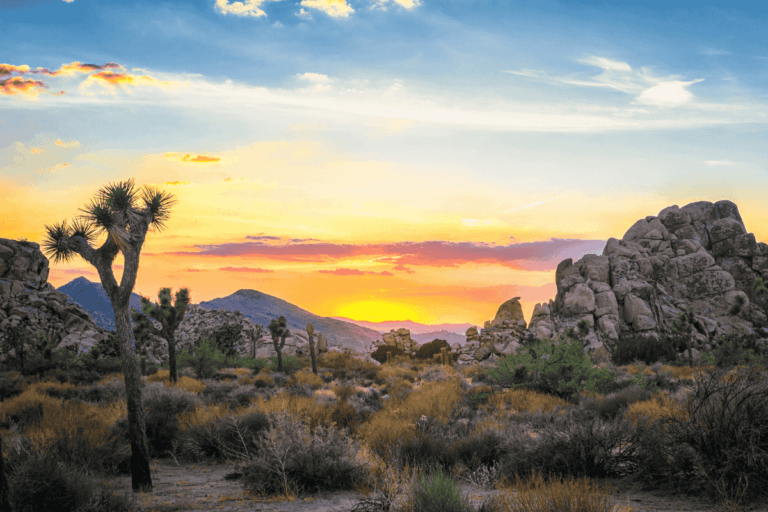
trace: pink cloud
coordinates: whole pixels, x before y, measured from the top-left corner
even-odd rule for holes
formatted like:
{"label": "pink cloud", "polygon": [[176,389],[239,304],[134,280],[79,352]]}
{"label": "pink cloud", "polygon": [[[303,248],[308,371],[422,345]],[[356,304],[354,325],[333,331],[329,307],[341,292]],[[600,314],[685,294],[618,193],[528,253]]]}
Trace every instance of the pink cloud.
{"label": "pink cloud", "polygon": [[222,267],[218,269],[220,270],[230,272],[235,272],[258,273],[273,273],[275,270],[267,269],[256,268],[244,267]]}
{"label": "pink cloud", "polygon": [[319,273],[339,275],[339,276],[360,275],[374,275],[389,276],[393,276],[392,272],[384,271],[380,272],[368,271],[362,271],[358,269],[342,268],[338,268],[334,270],[318,270]]}

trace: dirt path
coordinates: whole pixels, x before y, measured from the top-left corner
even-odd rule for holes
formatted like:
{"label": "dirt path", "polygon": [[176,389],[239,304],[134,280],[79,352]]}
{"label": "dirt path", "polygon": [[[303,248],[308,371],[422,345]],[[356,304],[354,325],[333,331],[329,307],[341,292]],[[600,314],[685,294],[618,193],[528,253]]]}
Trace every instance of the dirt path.
{"label": "dirt path", "polygon": [[[164,459],[152,463],[154,492],[139,495],[145,512],[180,512],[210,510],[226,512],[349,512],[365,497],[356,491],[342,491],[322,493],[292,501],[276,498],[252,498],[245,495],[240,479],[228,480],[223,477],[232,472],[232,465],[212,462],[193,463]],[[643,511],[654,512],[715,512],[719,509],[713,504],[696,497],[676,495],[663,491],[651,491],[634,488],[629,484],[618,479],[600,479],[597,483],[613,485],[612,500],[615,512]],[[479,508],[480,504],[498,491],[480,487],[462,481],[459,486],[462,493],[468,495],[475,509]],[[100,479],[104,485],[118,492],[130,492],[130,475]],[[768,512],[768,504],[764,507],[751,508],[752,512]]]}

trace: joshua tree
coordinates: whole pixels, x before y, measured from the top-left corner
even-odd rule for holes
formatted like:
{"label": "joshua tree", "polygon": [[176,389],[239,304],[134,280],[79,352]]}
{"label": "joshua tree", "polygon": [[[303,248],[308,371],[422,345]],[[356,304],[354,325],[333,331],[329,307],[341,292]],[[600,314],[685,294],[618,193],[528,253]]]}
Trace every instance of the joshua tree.
{"label": "joshua tree", "polygon": [[[147,337],[151,334],[155,334],[165,339],[168,344],[170,379],[173,383],[177,382],[176,358],[176,347],[175,332],[183,319],[190,300],[188,288],[182,288],[175,294],[175,303],[171,306],[171,288],[161,288],[158,295],[159,305],[152,304],[148,298],[141,296],[142,312],[132,311],[132,316],[135,323],[133,331],[135,338]],[[150,319],[157,321],[161,324],[160,332],[156,329]]]}
{"label": "joshua tree", "polygon": [[685,340],[688,353],[689,366],[693,367],[692,344],[691,342],[695,319],[695,315],[692,307],[691,307],[685,312],[680,312],[678,319],[673,321],[672,330],[678,334],[683,336]]}
{"label": "joshua tree", "polygon": [[[171,194],[164,193],[152,187],[146,186],[141,190],[143,204],[139,205],[138,193],[132,179],[102,187],[89,205],[80,210],[84,213],[69,226],[66,221],[46,228],[47,233],[44,243],[44,250],[55,262],[68,261],[78,255],[97,269],[103,287],[113,307],[125,382],[131,455],[132,488],[135,492],[152,490],[148,445],[145,428],[145,416],[141,398],[141,381],[130,321],[129,302],[136,280],[141,249],[150,225],[160,232],[169,215],[171,207],[176,201]],[[112,264],[118,253],[123,253],[124,267],[119,287],[113,273]],[[107,239],[100,248],[96,249],[91,245],[97,235],[107,232]]]}
{"label": "joshua tree", "polygon": [[316,356],[314,340],[313,336],[314,332],[314,328],[311,323],[306,325],[306,330],[308,334],[310,353],[313,374],[317,375],[318,372],[317,367],[317,360]]}
{"label": "joshua tree", "polygon": [[256,324],[256,332],[255,336],[252,341],[251,357],[255,358],[256,356],[256,347],[263,333],[263,326],[259,324]]}
{"label": "joshua tree", "polygon": [[277,320],[272,319],[268,327],[270,331],[277,357],[278,364],[277,371],[282,373],[282,355],[281,351],[284,346],[286,338],[291,334],[287,326],[287,319],[281,315]]}

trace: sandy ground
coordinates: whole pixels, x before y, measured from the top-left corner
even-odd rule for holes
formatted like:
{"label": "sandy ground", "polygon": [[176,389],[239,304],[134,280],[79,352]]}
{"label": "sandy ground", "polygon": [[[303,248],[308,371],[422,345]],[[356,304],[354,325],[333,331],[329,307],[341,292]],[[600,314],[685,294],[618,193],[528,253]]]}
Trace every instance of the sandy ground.
{"label": "sandy ground", "polygon": [[[233,470],[232,465],[209,462],[191,463],[182,461],[176,462],[173,458],[153,461],[153,492],[138,495],[145,511],[163,512],[173,510],[181,512],[207,510],[229,512],[261,511],[266,512],[350,512],[365,496],[355,491],[342,491],[322,493],[291,501],[285,498],[252,498],[245,495],[240,480],[228,480],[223,478]],[[645,511],[664,512],[682,511],[693,512],[714,512],[721,510],[716,505],[698,497],[674,494],[659,490],[643,490],[619,479],[600,479],[597,483],[612,485],[613,512]],[[462,481],[459,486],[462,493],[468,496],[476,510],[484,500],[499,492]],[[130,492],[130,475],[101,479],[102,484],[116,492]],[[747,509],[755,512],[768,512],[768,504]]]}

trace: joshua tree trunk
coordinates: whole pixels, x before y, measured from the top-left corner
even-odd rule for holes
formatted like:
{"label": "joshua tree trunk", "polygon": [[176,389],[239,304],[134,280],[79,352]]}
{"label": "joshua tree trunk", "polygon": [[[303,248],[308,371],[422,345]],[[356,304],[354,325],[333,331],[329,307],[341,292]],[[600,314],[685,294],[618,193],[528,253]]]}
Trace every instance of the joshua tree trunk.
{"label": "joshua tree trunk", "polygon": [[313,333],[314,335],[314,328],[311,324],[307,324],[306,330],[308,334],[308,338],[310,351],[311,362],[313,374],[318,375],[317,365],[317,361]]}
{"label": "joshua tree trunk", "polygon": [[152,484],[149,463],[149,452],[145,429],[145,417],[141,397],[141,379],[139,373],[137,353],[133,350],[132,330],[130,326],[129,305],[127,299],[124,305],[116,302],[113,298],[112,302],[115,316],[117,334],[121,340],[120,350],[123,363],[123,369],[126,394],[129,434],[131,449],[131,463],[132,491],[148,492],[152,491]]}
{"label": "joshua tree trunk", "polygon": [[177,381],[176,353],[175,341],[175,337],[172,332],[167,339],[169,352],[169,362],[170,378],[171,382],[176,383]]}
{"label": "joshua tree trunk", "polygon": [[2,451],[2,437],[0,434],[0,511],[5,512],[11,512],[11,508],[9,498],[9,490],[7,480],[5,474],[4,463]]}

